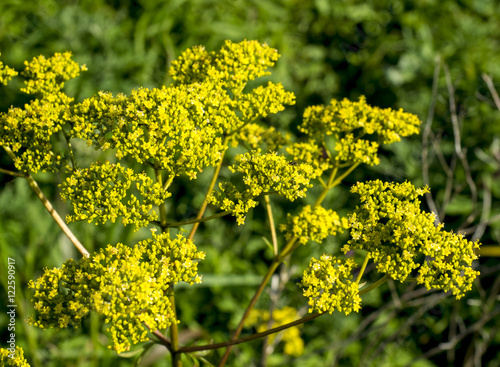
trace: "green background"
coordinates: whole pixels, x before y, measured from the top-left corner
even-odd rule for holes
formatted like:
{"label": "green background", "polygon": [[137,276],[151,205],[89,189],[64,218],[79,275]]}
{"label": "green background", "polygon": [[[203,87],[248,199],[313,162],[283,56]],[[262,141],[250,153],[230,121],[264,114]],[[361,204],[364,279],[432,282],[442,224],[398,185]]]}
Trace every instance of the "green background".
{"label": "green background", "polygon": [[[188,47],[201,44],[214,51],[226,40],[256,39],[278,49],[281,55],[271,77],[296,94],[298,103],[267,122],[295,133],[305,107],[347,97],[353,99],[365,94],[370,105],[398,108],[417,114],[424,123],[428,120],[430,106],[435,102],[431,132],[435,145],[429,154],[430,185],[447,230],[461,230],[489,245],[499,246],[500,221],[483,222],[499,214],[500,118],[482,74],[490,75],[494,82],[500,80],[500,2],[491,0],[438,1],[426,0],[404,1],[198,0],[89,1],[5,0],[0,2],[0,58],[5,63],[21,71],[24,59],[70,50],[78,63],[87,65],[89,71],[67,83],[66,92],[80,101],[101,90],[127,93],[138,86],[155,87],[171,83],[167,74],[169,63]],[[418,356],[423,357],[411,366],[472,366],[476,357],[486,366],[499,366],[500,321],[486,318],[499,311],[499,261],[484,255],[477,265],[483,274],[470,294],[459,302],[437,292],[425,293],[404,284],[390,284],[366,296],[361,313],[347,316],[336,314],[319,318],[301,328],[306,352],[299,359],[285,356],[279,344],[268,360],[268,366],[405,366]],[[79,330],[41,331],[28,326],[22,320],[32,312],[27,282],[39,276],[45,267],[58,266],[68,258],[78,256],[24,181],[0,173],[0,280],[5,295],[7,256],[16,258],[18,316],[17,339],[33,366],[132,366],[135,358],[123,358],[106,349],[107,337],[97,316],[93,315]],[[199,248],[208,254],[200,269],[206,280],[203,286],[180,289],[178,299],[183,339],[188,343],[203,337],[208,342],[207,330],[216,342],[229,339],[228,327],[233,330],[272,256],[261,236],[269,236],[262,206],[249,213],[246,227],[237,227],[231,218],[202,225],[195,240]],[[359,169],[328,198],[326,206],[345,214],[354,204],[346,191],[356,180],[380,179],[422,185],[422,135],[383,149],[380,166]],[[341,236],[317,245],[300,248],[289,262],[291,278],[278,304],[307,306],[296,285],[310,257],[336,250],[345,238]],[[114,224],[100,227],[79,222],[71,227],[90,250],[115,242],[134,243],[145,235]],[[174,188],[176,207],[171,209],[178,219],[195,216],[207,184],[203,176],[197,182],[179,180]],[[448,87],[443,68],[449,68],[468,169],[456,159]],[[262,343],[258,341],[236,347],[229,365],[240,366],[259,365]],[[63,215],[70,209],[58,199],[56,185],[62,178],[39,173],[35,178]],[[5,112],[10,105],[21,106],[28,98],[16,92],[16,81],[0,89],[0,109]],[[160,348],[150,352],[141,365],[168,366],[168,358]],[[1,345],[7,340],[5,304],[0,305]],[[281,206],[275,212],[278,224],[294,206],[276,200]],[[449,178],[439,159],[451,165],[457,160],[455,174]],[[434,348],[455,336],[460,337],[448,350]],[[13,169],[12,162],[1,152],[0,167]],[[204,356],[211,362],[219,361],[221,350]],[[266,308],[270,296],[264,295],[257,307]],[[440,67],[433,94],[433,78],[437,63]]]}

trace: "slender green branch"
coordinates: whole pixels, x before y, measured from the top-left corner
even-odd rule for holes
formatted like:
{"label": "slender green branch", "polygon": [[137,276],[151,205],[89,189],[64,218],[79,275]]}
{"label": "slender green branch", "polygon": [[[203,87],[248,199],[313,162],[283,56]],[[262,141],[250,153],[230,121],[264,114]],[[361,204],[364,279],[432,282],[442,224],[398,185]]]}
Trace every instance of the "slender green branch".
{"label": "slender green branch", "polygon": [[266,206],[267,215],[268,215],[270,229],[273,247],[273,252],[274,258],[276,258],[278,254],[278,244],[275,225],[270,200],[268,195],[265,195],[264,198]]}
{"label": "slender green branch", "polygon": [[327,185],[321,177],[319,177],[317,178],[323,188],[326,188],[327,186]]}
{"label": "slender green branch", "polygon": [[[73,244],[81,254],[85,257],[89,257],[91,255],[88,251],[72,232],[58,213],[47,198],[43,193],[39,187],[37,183],[29,173],[23,175],[31,188],[42,202],[44,206],[49,213],[58,225]],[[13,152],[8,147],[4,147],[4,149],[12,160],[16,158]]]}
{"label": "slender green branch", "polygon": [[[180,355],[177,351],[179,347],[179,335],[177,322],[174,321],[170,326],[170,345],[169,349],[171,353],[172,357],[172,367],[181,367],[182,365]],[[160,219],[160,224],[162,233],[168,231],[166,209],[164,202],[159,205]],[[171,283],[166,293],[169,299],[174,316],[174,320],[177,320],[175,297],[174,285]],[[163,188],[163,178],[159,165],[155,163],[155,174],[156,180]],[[173,181],[173,175],[167,180],[168,186]]]}
{"label": "slender green branch", "polygon": [[197,218],[184,221],[176,222],[167,222],[167,227],[179,227],[185,225],[196,223],[206,222],[207,221],[225,216],[232,213],[229,211],[223,211],[225,212],[218,213],[211,216],[206,217],[198,219]]}
{"label": "slender green branch", "polygon": [[[181,355],[178,350],[179,350],[179,338],[178,327],[176,320],[170,325],[170,331],[171,349],[170,349],[172,357],[172,367],[181,367],[182,365],[181,359]],[[168,297],[170,302],[172,306],[172,310],[174,315],[174,319],[177,320],[177,316],[175,304],[175,298],[174,289],[172,285],[168,291]]]}
{"label": "slender green branch", "polygon": [[388,275],[384,275],[383,277],[378,280],[374,283],[367,287],[362,289],[359,291],[359,295],[361,296],[371,291],[376,288],[377,288],[386,282],[390,279]]}
{"label": "slender green branch", "polygon": [[336,166],[331,172],[326,185],[324,185],[322,190],[313,206],[315,207],[320,205],[326,197],[329,191],[332,187],[331,185],[336,175],[338,169]]}
{"label": "slender green branch", "polygon": [[[229,136],[225,136],[222,145],[226,147],[222,153],[220,161],[215,170],[205,196],[205,198],[196,218],[197,219],[201,219],[208,205],[208,198],[214,188],[222,166],[225,154],[227,150],[227,145],[229,140]],[[189,234],[188,239],[192,240],[197,229],[199,225],[199,222],[195,222]]]}
{"label": "slender green branch", "polygon": [[[263,280],[254,295],[246,309],[240,321],[236,330],[233,334],[232,341],[237,340],[238,337],[243,329],[244,323],[254,306],[261,294],[265,288],[268,282],[281,262],[281,257],[279,257],[274,259],[267,272]],[[225,353],[220,363],[219,362],[219,367],[224,366],[228,358],[232,348],[232,344],[226,344],[227,348]]]}
{"label": "slender green branch", "polygon": [[70,138],[66,132],[62,128],[62,132],[67,144],[70,158],[72,165],[72,169],[75,170],[76,168],[76,163],[74,157],[74,155]]}
{"label": "slender green branch", "polygon": [[15,177],[19,177],[26,178],[27,176],[25,174],[12,171],[1,168],[0,169],[0,173],[2,173],[10,175]]}
{"label": "slender green branch", "polygon": [[332,171],[330,175],[326,186],[329,188],[333,187],[332,185],[335,178],[337,174],[339,167],[338,163],[337,163],[332,170]]}
{"label": "slender green branch", "polygon": [[335,187],[337,185],[346,177],[356,168],[360,165],[359,161],[358,163],[353,164],[350,168],[345,171],[342,175],[335,179],[335,180],[331,185],[331,187]]}
{"label": "slender green branch", "polygon": [[[158,330],[156,330],[151,333],[154,335],[158,338],[159,344],[160,344],[164,345],[170,352],[172,349],[171,342]],[[149,330],[150,328],[145,322],[145,326],[148,327]]]}
{"label": "slender green branch", "polygon": [[[273,262],[269,268],[263,280],[247,308],[235,332],[234,332],[232,340],[236,340],[240,334],[245,321],[267,284],[272,275],[285,258],[293,252],[301,243],[297,243],[298,237],[292,237],[278,256]],[[332,188],[356,168],[358,164],[355,164],[338,179],[334,181],[337,171],[337,167],[334,168],[330,174],[327,186],[323,188],[323,189],[315,203],[314,206],[320,205],[325,198],[331,188]],[[227,361],[233,345],[229,345],[218,367],[223,367]]]}
{"label": "slender green branch", "polygon": [[359,283],[363,275],[367,265],[370,257],[369,253],[367,253],[364,259],[362,266],[358,275],[356,279],[356,283],[360,284]]}
{"label": "slender green branch", "polygon": [[[225,347],[229,348],[231,346],[258,339],[268,336],[312,320],[328,312],[322,313],[313,313],[292,322],[258,333],[245,337],[225,342],[199,346],[187,347],[181,348],[177,351],[180,353],[187,353],[206,350],[211,350]],[[369,292],[378,287],[387,281],[390,278],[386,275],[367,287],[359,291],[359,295],[361,296]]]}
{"label": "slender green branch", "polygon": [[169,176],[167,180],[166,180],[164,185],[163,183],[163,190],[167,190],[169,188],[175,177],[176,176],[172,175],[170,176]]}
{"label": "slender green branch", "polygon": [[225,347],[229,347],[246,342],[262,338],[267,336],[287,329],[291,327],[299,325],[323,315],[323,313],[316,313],[314,314],[310,314],[302,318],[284,325],[258,333],[249,336],[225,342],[218,343],[207,345],[188,347],[186,347],[179,349],[179,353],[187,353],[206,350],[211,350]]}
{"label": "slender green branch", "polygon": [[88,257],[91,255],[86,248],[81,243],[72,232],[58,213],[53,207],[50,202],[45,196],[32,176],[28,175],[26,178],[31,188],[34,190],[38,197],[42,202],[46,209],[73,244],[83,256]]}
{"label": "slender green branch", "polygon": [[335,165],[337,164],[337,163],[329,150],[327,146],[325,141],[323,141],[321,145],[322,146],[322,150],[323,158],[326,154],[326,156],[331,163]]}

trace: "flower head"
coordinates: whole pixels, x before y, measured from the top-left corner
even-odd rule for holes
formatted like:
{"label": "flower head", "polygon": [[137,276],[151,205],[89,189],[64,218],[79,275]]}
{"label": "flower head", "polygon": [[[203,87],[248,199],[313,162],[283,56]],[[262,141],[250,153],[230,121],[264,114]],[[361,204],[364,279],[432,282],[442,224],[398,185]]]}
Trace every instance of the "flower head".
{"label": "flower head", "polygon": [[323,239],[330,235],[335,235],[339,232],[342,232],[344,228],[347,228],[347,220],[344,218],[341,219],[336,212],[330,209],[328,210],[320,206],[316,206],[312,207],[308,205],[303,207],[300,213],[294,216],[290,214],[287,215],[287,223],[280,226],[280,230],[285,232],[285,237],[287,241],[294,237],[298,238],[300,243],[305,244],[310,240],[321,243]]}
{"label": "flower head", "polygon": [[170,287],[181,281],[191,284],[202,281],[197,272],[198,261],[204,259],[205,254],[197,251],[195,245],[189,240],[181,236],[172,239],[166,234],[157,235],[153,234],[153,238],[142,241],[132,248],[119,243],[115,246],[109,245],[89,258],[84,258],[78,262],[67,260],[60,269],[46,269],[43,275],[35,282],[30,282],[30,287],[36,290],[32,300],[35,306],[35,315],[30,318],[30,323],[41,328],[62,328],[72,325],[78,327],[82,319],[92,310],[104,316],[112,339],[112,348],[118,352],[127,351],[132,344],[147,340],[148,328],[152,331],[164,329],[177,321],[166,292]]}
{"label": "flower head", "polygon": [[420,121],[415,115],[406,113],[401,110],[395,111],[389,108],[383,109],[367,105],[363,95],[356,103],[345,99],[341,101],[334,100],[327,106],[320,105],[308,107],[305,111],[303,117],[303,122],[298,129],[319,142],[323,142],[326,135],[332,135],[335,139],[335,154],[334,159],[342,163],[365,163],[373,166],[380,162],[377,156],[378,148],[381,144],[390,144],[401,140],[401,137],[409,136],[419,132]]}
{"label": "flower head", "polygon": [[301,284],[303,288],[303,295],[309,299],[309,312],[327,312],[332,313],[336,310],[343,312],[347,315],[353,311],[357,312],[361,307],[361,298],[359,294],[358,284],[350,280],[352,276],[351,272],[356,265],[353,259],[341,259],[325,254],[318,260],[312,258],[307,269],[304,272]]}
{"label": "flower head", "polygon": [[24,356],[24,352],[22,348],[17,345],[13,354],[9,349],[4,348],[0,348],[0,365],[8,367],[30,367],[30,366]]}
{"label": "flower head", "polygon": [[418,271],[417,281],[429,289],[434,288],[452,292],[457,298],[461,298],[465,292],[471,289],[473,281],[479,273],[472,269],[472,261],[478,258],[474,251],[480,244],[468,241],[461,235],[443,230],[443,225],[434,226],[434,214],[421,211],[418,197],[428,192],[428,188],[418,189],[408,182],[400,184],[375,181],[355,184],[350,191],[359,195],[361,203],[349,217],[352,238],[343,248],[344,252],[360,248],[368,252],[377,265],[377,270],[388,275],[392,278],[403,281],[414,271]]}

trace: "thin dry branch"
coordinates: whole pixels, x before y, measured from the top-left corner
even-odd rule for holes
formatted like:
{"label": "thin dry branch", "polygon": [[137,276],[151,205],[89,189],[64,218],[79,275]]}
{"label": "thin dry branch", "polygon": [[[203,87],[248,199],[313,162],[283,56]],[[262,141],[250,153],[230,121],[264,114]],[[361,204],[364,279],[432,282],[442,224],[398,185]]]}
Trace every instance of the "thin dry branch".
{"label": "thin dry branch", "polygon": [[448,66],[446,64],[443,66],[449,95],[449,102],[454,138],[454,143],[455,153],[458,157],[463,167],[467,183],[471,192],[471,198],[473,209],[465,222],[470,224],[475,217],[476,216],[475,211],[477,204],[477,187],[472,177],[466,154],[465,155],[466,150],[462,148],[460,126],[456,108],[455,93]]}
{"label": "thin dry branch", "polygon": [[[441,61],[439,56],[437,56],[435,62],[434,75],[433,80],[431,100],[427,118],[422,137],[422,172],[424,184],[430,187],[429,170],[429,158],[428,160],[429,139],[431,132],[432,121],[434,116],[437,99],[437,93],[440,68]],[[436,221],[439,221],[439,215],[436,204],[433,199],[431,193],[426,193],[425,198],[429,207],[431,211],[435,213],[436,217]]]}

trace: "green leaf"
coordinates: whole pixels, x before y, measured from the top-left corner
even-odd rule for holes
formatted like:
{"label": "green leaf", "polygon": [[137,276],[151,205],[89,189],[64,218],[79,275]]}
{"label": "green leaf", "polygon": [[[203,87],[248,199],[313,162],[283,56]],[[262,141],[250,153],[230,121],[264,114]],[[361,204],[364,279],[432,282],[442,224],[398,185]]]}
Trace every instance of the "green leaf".
{"label": "green leaf", "polygon": [[446,215],[466,215],[470,214],[473,208],[472,202],[470,197],[463,195],[456,195],[446,207]]}

